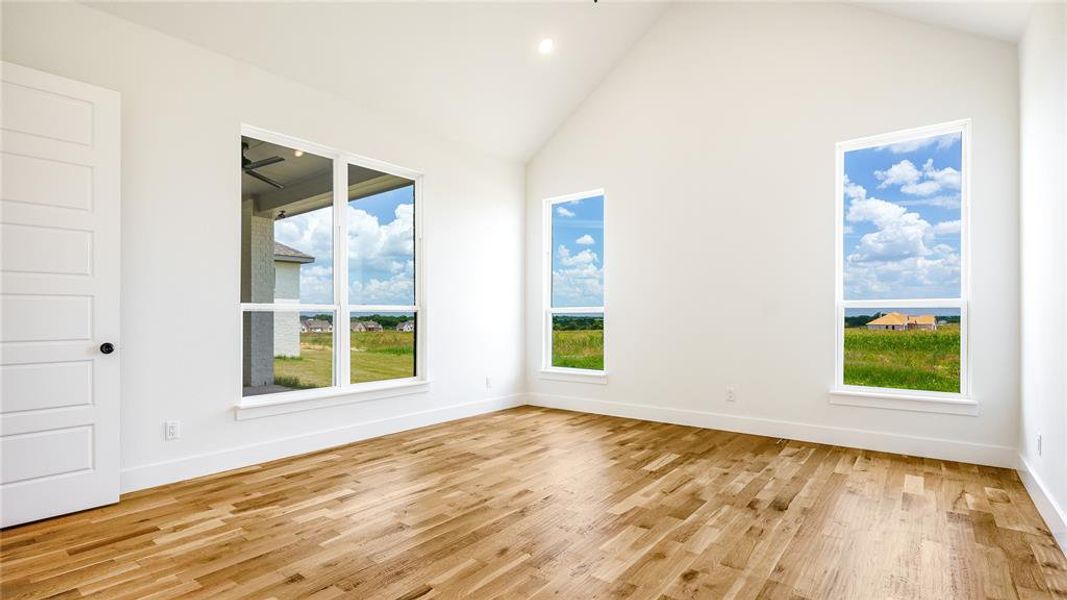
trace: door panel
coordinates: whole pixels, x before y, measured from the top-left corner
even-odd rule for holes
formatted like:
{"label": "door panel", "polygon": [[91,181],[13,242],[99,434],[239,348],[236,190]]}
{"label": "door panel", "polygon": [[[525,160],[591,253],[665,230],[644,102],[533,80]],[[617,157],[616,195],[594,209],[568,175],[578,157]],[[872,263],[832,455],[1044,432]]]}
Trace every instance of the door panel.
{"label": "door panel", "polygon": [[0,224],[0,271],[46,274],[90,275],[92,252],[92,232],[84,231],[9,224]]}
{"label": "door panel", "polygon": [[[4,307],[0,333],[0,342],[54,342],[84,340],[91,340],[92,336],[91,328],[93,319],[92,298],[88,296],[54,296],[34,294],[0,294],[0,300]],[[17,349],[13,348],[11,354],[15,354]]]}
{"label": "door panel", "polygon": [[[30,80],[17,73],[10,78],[5,76],[3,83],[4,115],[3,129],[88,146],[93,144],[94,100],[68,96],[65,92],[77,86],[78,82],[67,80],[58,86],[44,80],[49,77],[60,78],[36,71]],[[22,68],[24,73],[33,70]]]}
{"label": "door panel", "polygon": [[7,526],[118,501],[119,486],[119,352],[104,356],[97,348],[106,341],[121,347],[119,336],[119,96],[115,92],[3,62],[3,109],[0,113],[0,163],[4,171],[0,208],[0,387],[0,525]]}
{"label": "door panel", "polygon": [[0,365],[0,392],[4,397],[2,409],[3,414],[90,405],[92,401],[92,360],[71,362],[56,362],[37,364]]}
{"label": "door panel", "polygon": [[0,196],[6,201],[85,210],[91,210],[90,201],[92,194],[92,169],[84,165],[66,163],[58,161],[4,153],[0,157],[0,165],[3,171],[2,192]]}
{"label": "door panel", "polygon": [[[23,482],[92,469],[93,465],[92,433],[94,428],[90,425],[4,436],[0,441],[0,455],[2,455],[2,477],[0,483],[5,484]],[[34,456],[34,461],[25,460],[25,456]]]}

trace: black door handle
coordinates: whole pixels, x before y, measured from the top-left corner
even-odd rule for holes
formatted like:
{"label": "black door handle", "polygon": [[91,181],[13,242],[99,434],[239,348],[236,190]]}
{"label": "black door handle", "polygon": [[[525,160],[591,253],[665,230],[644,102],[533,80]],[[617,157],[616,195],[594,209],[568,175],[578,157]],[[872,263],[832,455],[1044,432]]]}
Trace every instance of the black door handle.
{"label": "black door handle", "polygon": [[99,348],[103,354],[110,354],[114,352],[115,348],[113,344],[109,342],[104,342],[106,343],[101,344]]}

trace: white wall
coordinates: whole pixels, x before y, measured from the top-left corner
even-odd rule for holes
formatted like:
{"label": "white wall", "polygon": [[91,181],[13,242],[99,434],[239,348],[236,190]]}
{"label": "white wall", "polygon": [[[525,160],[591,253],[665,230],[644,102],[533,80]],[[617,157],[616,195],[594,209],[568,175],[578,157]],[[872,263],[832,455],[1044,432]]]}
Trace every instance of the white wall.
{"label": "white wall", "polygon": [[[3,4],[3,59],[119,91],[122,95],[123,154],[122,191],[122,458],[125,490],[349,441],[356,438],[486,410],[522,389],[522,285],[523,177],[521,165],[478,154],[413,130],[411,126],[216,54],[77,4]],[[429,344],[430,393],[235,422],[233,411],[240,382],[237,303],[240,283],[239,126],[244,122],[425,172],[426,325]],[[183,420],[183,439],[164,443],[161,424],[166,418]],[[493,377],[494,389],[486,390],[485,376]]]}
{"label": "white wall", "polygon": [[[1067,218],[1067,187],[1064,174],[1067,167],[1067,12],[1065,5],[1036,5],[1019,48],[1020,81],[1021,235],[1022,269],[1021,291],[1022,325],[1021,335],[1022,382],[1020,453],[1029,478],[1023,478],[1061,544],[1067,548],[1067,362]],[[1039,454],[1037,439],[1040,434],[1044,440]]]}
{"label": "white wall", "polygon": [[[855,7],[812,4],[682,4],[670,9],[527,166],[527,374],[533,402],[768,434],[1013,466],[1018,426],[1018,352],[1017,61],[1013,45],[916,23]],[[829,405],[834,363],[834,145],[838,141],[969,117],[973,120],[973,289],[972,316],[973,391],[982,411],[975,417]],[[605,246],[608,385],[549,382],[538,378],[541,281],[541,199],[600,186],[606,190]],[[725,404],[725,386],[738,386],[738,403]]]}

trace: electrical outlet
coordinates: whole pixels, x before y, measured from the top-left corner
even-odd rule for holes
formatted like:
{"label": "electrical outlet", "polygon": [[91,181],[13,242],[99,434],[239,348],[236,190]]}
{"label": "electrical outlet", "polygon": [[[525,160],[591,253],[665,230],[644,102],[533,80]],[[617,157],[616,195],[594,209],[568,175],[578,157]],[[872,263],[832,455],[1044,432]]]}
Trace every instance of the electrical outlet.
{"label": "electrical outlet", "polygon": [[1037,436],[1037,450],[1038,456],[1042,456],[1043,450],[1043,438],[1040,432]]}
{"label": "electrical outlet", "polygon": [[726,387],[726,394],[725,396],[726,402],[733,403],[737,402],[737,391],[736,386],[731,385]]}
{"label": "electrical outlet", "polygon": [[181,438],[181,421],[164,421],[164,440],[173,440]]}

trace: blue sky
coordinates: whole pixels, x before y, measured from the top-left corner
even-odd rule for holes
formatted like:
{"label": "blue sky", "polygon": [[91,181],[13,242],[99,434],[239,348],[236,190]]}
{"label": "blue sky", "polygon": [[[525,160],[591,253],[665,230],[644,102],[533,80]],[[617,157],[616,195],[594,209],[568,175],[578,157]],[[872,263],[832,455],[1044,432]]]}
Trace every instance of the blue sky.
{"label": "blue sky", "polygon": [[888,307],[880,308],[849,308],[845,310],[845,316],[862,316],[872,315],[876,313],[886,313],[895,312],[910,315],[922,315],[933,314],[937,316],[959,316],[961,311],[957,308],[910,308]]}
{"label": "blue sky", "polygon": [[901,143],[846,152],[844,158],[845,177],[844,194],[844,279],[845,299],[955,298],[960,296],[960,233],[961,137],[957,133],[913,140]]}
{"label": "blue sky", "polygon": [[414,305],[414,185],[371,196],[349,203],[349,300],[351,304],[373,304]]}
{"label": "blue sky", "polygon": [[[414,186],[408,186],[350,202],[347,210],[349,233],[348,247],[349,299],[352,304],[414,305]],[[275,240],[315,257],[315,262],[301,266],[300,302],[304,303],[333,304],[332,223],[332,207],[326,207],[275,222]]]}
{"label": "blue sky", "polygon": [[604,197],[599,195],[576,200],[554,204],[552,210],[552,305],[558,307],[603,306],[603,217]]}

